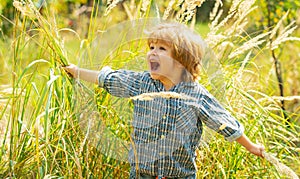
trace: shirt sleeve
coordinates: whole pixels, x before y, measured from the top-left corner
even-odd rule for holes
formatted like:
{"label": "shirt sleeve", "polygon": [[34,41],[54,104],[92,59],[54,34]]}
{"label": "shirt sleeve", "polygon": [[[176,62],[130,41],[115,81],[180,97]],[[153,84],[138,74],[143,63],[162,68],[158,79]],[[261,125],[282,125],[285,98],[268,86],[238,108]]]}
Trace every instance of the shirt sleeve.
{"label": "shirt sleeve", "polygon": [[224,136],[226,140],[231,141],[229,142],[234,141],[243,135],[244,129],[243,125],[236,120],[226,109],[222,107],[218,101],[205,89],[203,89],[203,94],[202,92],[200,103],[201,103],[200,108],[200,119],[210,128],[215,131]]}
{"label": "shirt sleeve", "polygon": [[140,81],[142,77],[142,73],[130,71],[128,70],[112,70],[110,67],[106,66],[99,72],[98,79],[98,86],[105,89],[107,91],[112,95],[119,97],[128,97],[135,96],[138,94],[140,86]]}

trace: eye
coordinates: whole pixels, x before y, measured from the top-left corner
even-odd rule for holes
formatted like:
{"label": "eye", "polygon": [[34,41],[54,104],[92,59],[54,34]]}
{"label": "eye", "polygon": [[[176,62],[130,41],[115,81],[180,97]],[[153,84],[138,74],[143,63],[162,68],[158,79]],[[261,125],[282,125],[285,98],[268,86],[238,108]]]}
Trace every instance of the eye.
{"label": "eye", "polygon": [[154,49],[154,46],[149,46],[149,49],[152,50]]}
{"label": "eye", "polygon": [[160,47],[159,48],[159,49],[165,51],[166,49],[166,48],[162,46]]}

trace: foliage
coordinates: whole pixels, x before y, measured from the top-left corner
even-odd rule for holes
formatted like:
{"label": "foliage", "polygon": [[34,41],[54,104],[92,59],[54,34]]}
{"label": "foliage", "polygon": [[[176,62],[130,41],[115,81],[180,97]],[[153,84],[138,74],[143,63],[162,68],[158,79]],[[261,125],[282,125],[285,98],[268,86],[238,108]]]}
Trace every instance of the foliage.
{"label": "foliage", "polygon": [[[204,64],[201,83],[213,92],[217,88],[213,85],[221,81],[225,86],[223,103],[230,112],[245,125],[245,132],[252,140],[256,139],[265,145],[267,152],[273,153],[283,163],[289,166],[299,175],[300,158],[299,153],[299,90],[299,79],[300,65],[292,65],[298,63],[300,49],[297,41],[284,41],[285,45],[282,51],[295,50],[296,54],[283,54],[285,71],[284,76],[292,86],[288,97],[283,100],[290,102],[291,119],[290,128],[286,127],[278,99],[271,62],[267,60],[271,57],[265,52],[270,50],[270,46],[266,43],[271,32],[277,33],[279,37],[293,27],[286,28],[282,23],[278,29],[274,28],[247,34],[248,22],[255,12],[254,1],[242,0],[233,0],[228,10],[223,10],[222,1],[217,1],[212,10],[209,26],[196,24],[194,20],[196,11],[201,5],[200,1],[189,4],[190,1],[177,1],[172,5],[170,0],[162,5],[155,1],[108,1],[103,4],[95,3],[88,16],[82,14],[74,19],[77,23],[76,27],[67,28],[66,17],[57,13],[68,7],[65,3],[53,1],[51,6],[45,6],[42,12],[34,10],[30,0],[26,0],[24,5],[19,6],[19,12],[14,8],[8,16],[13,22],[13,28],[10,34],[5,34],[8,40],[0,42],[0,63],[5,65],[0,72],[6,74],[1,78],[0,95],[0,140],[1,144],[0,157],[0,178],[62,178],[128,178],[129,164],[123,160],[117,160],[103,150],[115,151],[112,141],[108,141],[105,135],[111,135],[104,132],[95,142],[94,131],[110,131],[114,136],[130,142],[130,126],[129,115],[132,105],[131,101],[114,98],[102,90],[72,79],[60,69],[61,65],[80,60],[80,65],[98,69],[105,65],[109,64],[116,68],[134,68],[138,61],[143,68],[143,63],[139,60],[145,53],[144,42],[139,40],[129,43],[123,37],[120,43],[116,36],[108,36],[104,33],[113,25],[128,19],[148,18],[166,15],[170,19],[180,17],[178,20],[202,32],[202,28],[206,27],[205,39],[217,57],[216,63],[224,78],[211,77],[217,71],[211,71],[210,64]],[[265,160],[251,155],[238,144],[226,142],[223,138],[208,131],[201,146],[197,152],[198,178],[281,178],[275,167]],[[85,127],[91,118],[96,123],[88,131]],[[109,47],[114,45],[114,49],[104,49],[93,50],[94,46]],[[165,13],[170,4],[172,14]],[[179,7],[186,7],[185,11],[180,11]],[[128,111],[119,112],[127,106]],[[28,9],[29,15],[24,13]],[[98,111],[100,115],[93,115]],[[104,60],[95,61],[95,58]],[[11,70],[13,75],[9,75]]]}
{"label": "foliage", "polygon": [[[261,16],[255,16],[257,25],[266,28],[272,27],[277,24],[283,15],[289,10],[289,14],[286,21],[289,23],[294,20],[296,20],[297,14],[297,10],[298,10],[300,6],[300,2],[299,1],[287,0],[284,1],[280,0],[264,0],[260,1],[257,1],[258,6],[260,10]],[[268,16],[269,16],[271,20],[268,20]],[[259,18],[261,19],[256,19]]]}

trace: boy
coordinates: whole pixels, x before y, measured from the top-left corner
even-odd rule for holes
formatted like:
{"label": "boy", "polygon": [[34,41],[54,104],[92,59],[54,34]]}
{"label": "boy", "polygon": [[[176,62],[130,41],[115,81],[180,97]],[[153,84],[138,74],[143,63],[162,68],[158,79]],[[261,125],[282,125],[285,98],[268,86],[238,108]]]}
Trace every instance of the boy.
{"label": "boy", "polygon": [[174,92],[190,97],[186,99],[175,97],[167,98],[159,97],[147,101],[138,99],[134,101],[134,118],[132,122],[133,128],[132,137],[133,143],[129,152],[129,160],[131,167],[130,178],[184,178],[188,179],[196,178],[195,151],[199,145],[202,132],[202,123],[221,134],[229,141],[237,141],[249,151],[254,154],[262,157],[264,147],[251,142],[243,132],[243,126],[227,112],[209,92],[197,82],[200,71],[200,61],[204,54],[203,47],[203,42],[200,36],[181,24],[175,23],[162,23],[153,28],[149,35],[148,41],[149,51],[147,54],[147,60],[149,68],[149,72],[135,72],[127,70],[117,70],[115,71],[108,67],[104,67],[100,72],[79,68],[74,65],[66,66],[65,70],[75,77],[94,83],[107,90],[110,94],[121,97],[131,97],[140,95],[146,93],[169,92]]}

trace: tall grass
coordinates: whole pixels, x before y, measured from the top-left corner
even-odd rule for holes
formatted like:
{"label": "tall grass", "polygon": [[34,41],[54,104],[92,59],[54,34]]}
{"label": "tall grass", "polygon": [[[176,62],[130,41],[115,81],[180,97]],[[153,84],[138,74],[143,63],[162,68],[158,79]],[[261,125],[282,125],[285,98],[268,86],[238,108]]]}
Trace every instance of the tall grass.
{"label": "tall grass", "polygon": [[[0,178],[49,178],[53,177],[80,178],[128,178],[129,166],[125,159],[117,160],[109,151],[119,152],[113,142],[108,140],[112,136],[130,142],[130,121],[132,109],[132,103],[128,100],[118,99],[111,96],[104,91],[72,79],[59,67],[85,57],[79,64],[99,70],[103,65],[109,64],[116,68],[126,67],[133,70],[136,61],[143,65],[138,59],[145,53],[145,42],[139,40],[128,43],[124,37],[111,52],[101,60],[95,61],[98,53],[94,51],[93,45],[97,44],[103,46],[112,43],[103,40],[114,40],[103,33],[108,27],[109,18],[119,11],[115,5],[120,1],[112,1],[108,8],[104,17],[99,14],[98,6],[93,6],[86,38],[72,30],[58,27],[54,9],[47,5],[42,16],[36,9],[30,0],[26,0],[24,5],[15,3],[16,7],[13,36],[11,41],[1,42],[1,46],[12,46],[13,50],[8,53],[1,52],[0,59],[12,72],[9,86],[4,86],[10,81],[1,79],[0,94],[0,109],[1,125],[0,140],[1,144],[0,157]],[[245,125],[245,132],[251,139],[264,144],[267,152],[272,153],[283,163],[300,175],[299,136],[299,106],[290,114],[291,122],[288,129],[276,96],[274,74],[270,67],[272,63],[267,60],[268,56],[264,52],[270,47],[266,44],[267,36],[277,30],[252,35],[246,33],[247,19],[255,9],[254,1],[235,0],[226,18],[220,19],[223,12],[217,8],[212,12],[209,32],[205,38],[207,42],[214,51],[219,63],[218,69],[223,73],[222,79],[225,86],[225,99],[223,103],[230,112]],[[268,160],[258,158],[250,154],[238,144],[225,142],[223,138],[209,132],[205,134],[207,138],[197,152],[198,178],[284,178]],[[165,13],[156,13],[160,11],[155,6],[155,2],[149,1],[142,1],[136,4],[132,1],[123,2],[128,17],[132,19],[155,17],[163,14],[165,19],[176,19],[181,22],[193,22],[194,14],[197,6],[201,6],[202,1],[197,4],[180,1],[175,3],[171,0]],[[212,72],[204,68],[202,82],[208,89],[214,90],[213,82],[219,78],[211,79]],[[174,10],[180,5],[186,9],[181,11]],[[93,126],[87,125],[88,119],[93,119]],[[10,73],[3,68],[0,73]],[[216,7],[220,6],[220,1],[216,1]],[[74,43],[79,45],[74,51]],[[121,151],[120,155],[124,156],[126,152]],[[191,24],[197,30],[197,24]],[[299,73],[299,69],[294,69],[295,73]],[[102,134],[98,138],[92,135]],[[121,150],[128,150],[125,145]],[[286,64],[294,63],[286,60]],[[102,23],[100,28],[96,23]],[[129,9],[134,6],[138,8]]]}

